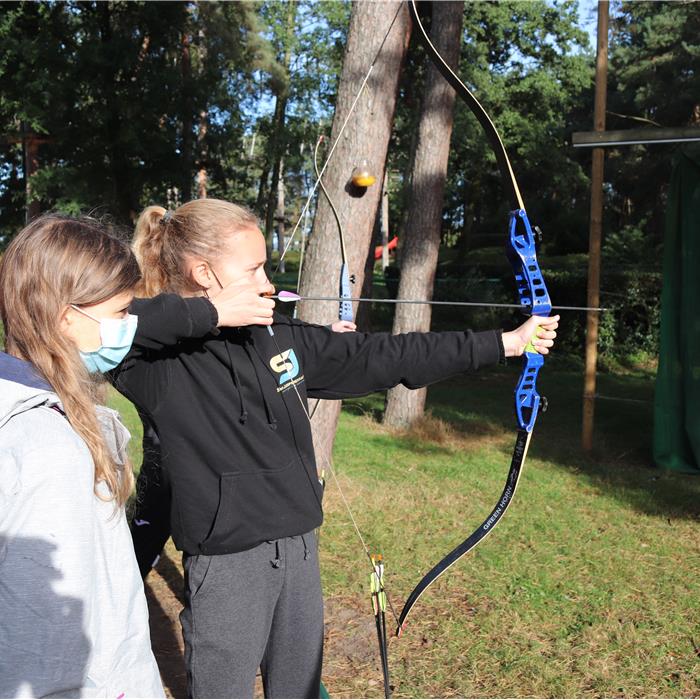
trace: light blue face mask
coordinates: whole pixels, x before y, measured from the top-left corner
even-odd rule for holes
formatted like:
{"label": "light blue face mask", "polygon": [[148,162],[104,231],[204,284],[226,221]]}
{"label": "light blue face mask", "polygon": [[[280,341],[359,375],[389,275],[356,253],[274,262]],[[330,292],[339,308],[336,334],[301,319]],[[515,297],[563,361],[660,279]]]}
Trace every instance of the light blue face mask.
{"label": "light blue face mask", "polygon": [[100,324],[101,346],[95,350],[86,352],[80,351],[80,356],[87,369],[91,372],[105,373],[115,368],[124,358],[131,348],[137,327],[139,317],[130,314],[121,319],[114,319],[108,318],[98,319],[77,306],[71,304],[71,307]]}

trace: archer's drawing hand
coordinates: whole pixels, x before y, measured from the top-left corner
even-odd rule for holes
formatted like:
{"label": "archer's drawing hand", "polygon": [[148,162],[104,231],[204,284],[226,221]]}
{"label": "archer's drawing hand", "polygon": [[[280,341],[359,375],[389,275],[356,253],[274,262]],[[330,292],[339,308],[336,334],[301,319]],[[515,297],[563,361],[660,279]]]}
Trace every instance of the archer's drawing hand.
{"label": "archer's drawing hand", "polygon": [[357,330],[357,327],[355,323],[351,321],[347,321],[339,320],[331,325],[331,330],[339,333],[352,332]]}
{"label": "archer's drawing hand", "polygon": [[560,315],[549,317],[533,316],[515,330],[503,333],[502,338],[506,357],[521,356],[525,351],[531,342],[536,352],[545,355],[549,353],[549,349],[553,347],[556,336],[556,328],[558,328]]}
{"label": "archer's drawing hand", "polygon": [[262,295],[270,295],[275,293],[274,286],[268,282],[263,284],[258,283],[250,284],[229,284],[224,287],[214,296],[210,300],[217,310],[219,327],[237,327],[251,325],[272,325],[275,301]]}

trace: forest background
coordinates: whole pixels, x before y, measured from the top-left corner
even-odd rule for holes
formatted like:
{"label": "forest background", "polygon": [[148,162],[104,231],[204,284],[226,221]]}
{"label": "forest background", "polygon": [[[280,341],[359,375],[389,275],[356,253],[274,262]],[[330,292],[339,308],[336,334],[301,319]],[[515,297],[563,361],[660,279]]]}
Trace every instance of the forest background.
{"label": "forest background", "polygon": [[[0,242],[5,245],[24,223],[27,188],[35,210],[96,213],[128,229],[143,206],[156,202],[171,208],[193,197],[207,195],[246,204],[259,214],[271,239],[274,228],[292,229],[314,180],[311,157],[318,135],[329,131],[350,14],[348,2],[295,2],[219,3],[69,2],[3,3],[0,9]],[[484,104],[502,134],[535,222],[545,222],[541,257],[558,303],[582,304],[585,298],[590,152],[571,148],[571,132],[591,130],[593,106],[593,50],[576,1],[466,3],[459,74]],[[615,312],[602,318],[600,349],[603,365],[653,363],[657,348],[661,255],[667,187],[674,148],[637,146],[607,150],[602,293],[604,304]],[[699,123],[700,10],[693,2],[616,3],[612,5],[608,99],[608,129],[648,125],[679,126]],[[490,149],[470,112],[457,104],[445,195],[441,261],[435,299],[512,301],[510,273],[503,264],[503,194]],[[421,51],[412,45],[403,68],[387,166],[391,235],[401,234],[424,62]],[[584,318],[570,318],[559,348],[575,356],[581,355]],[[37,139],[36,171],[27,183],[23,134]]]}

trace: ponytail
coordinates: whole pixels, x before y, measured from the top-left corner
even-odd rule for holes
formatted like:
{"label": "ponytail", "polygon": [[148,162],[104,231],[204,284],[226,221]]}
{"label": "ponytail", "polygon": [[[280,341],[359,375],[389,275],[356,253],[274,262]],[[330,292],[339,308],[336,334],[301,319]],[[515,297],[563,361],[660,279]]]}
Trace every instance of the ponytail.
{"label": "ponytail", "polygon": [[142,273],[141,281],[136,291],[137,296],[146,297],[152,297],[168,290],[168,275],[162,262],[165,231],[170,221],[164,219],[167,213],[163,207],[157,206],[149,206],[140,215],[137,222],[132,243],[132,247],[140,266]]}
{"label": "ponytail", "polygon": [[138,296],[150,297],[165,292],[189,294],[200,290],[189,276],[187,265],[188,259],[199,258],[210,262],[216,260],[225,249],[229,236],[239,231],[259,228],[259,222],[256,216],[246,208],[221,200],[207,198],[189,201],[173,211],[166,211],[162,206],[150,206],[143,210],[137,221],[132,246],[141,267],[142,279],[137,291]]}

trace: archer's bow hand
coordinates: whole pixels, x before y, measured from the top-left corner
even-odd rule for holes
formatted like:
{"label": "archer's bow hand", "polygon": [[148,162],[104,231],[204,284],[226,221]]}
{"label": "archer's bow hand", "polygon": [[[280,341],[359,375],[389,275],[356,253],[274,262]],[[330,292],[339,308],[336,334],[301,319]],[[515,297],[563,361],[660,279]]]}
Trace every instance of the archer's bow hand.
{"label": "archer's bow hand", "polygon": [[527,321],[513,331],[504,332],[502,336],[504,349],[506,357],[522,356],[524,352],[536,352],[545,356],[553,346],[557,335],[556,330],[558,328],[560,315],[550,317],[536,316],[530,317]]}
{"label": "archer's bow hand", "polygon": [[218,312],[218,327],[237,327],[251,325],[271,325],[273,321],[274,300],[267,297],[275,292],[274,286],[269,283],[259,284],[228,284],[218,293],[209,299]]}
{"label": "archer's bow hand", "polygon": [[335,332],[342,333],[349,332],[353,332],[357,330],[357,327],[355,323],[351,321],[340,320],[335,322],[331,325],[331,329]]}

